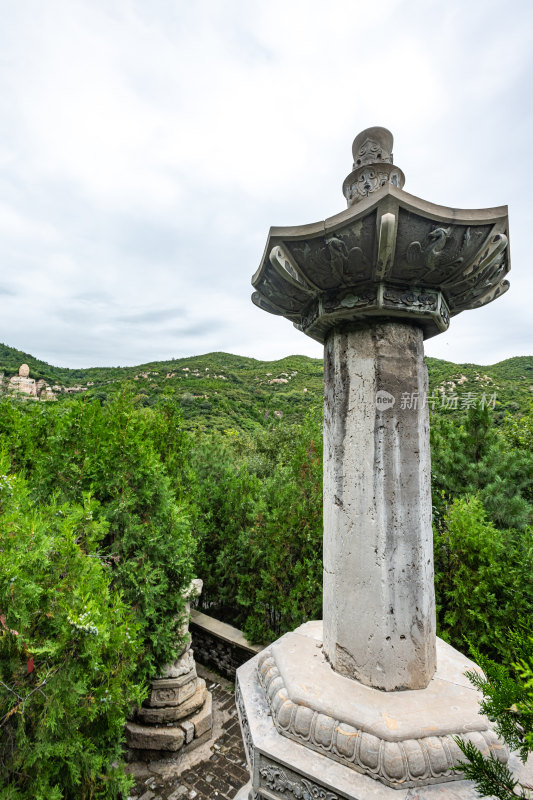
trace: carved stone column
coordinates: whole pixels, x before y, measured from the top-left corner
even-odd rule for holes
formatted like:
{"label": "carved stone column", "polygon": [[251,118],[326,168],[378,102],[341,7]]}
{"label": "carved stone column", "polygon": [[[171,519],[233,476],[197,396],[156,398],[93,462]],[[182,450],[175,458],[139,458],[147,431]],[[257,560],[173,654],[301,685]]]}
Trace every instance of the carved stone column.
{"label": "carved stone column", "polygon": [[333,329],[326,340],[324,354],[325,405],[324,410],[324,652],[336,672],[382,690],[426,688],[436,669],[436,655],[428,411],[427,404],[427,372],[423,356],[422,329],[402,322],[385,322],[355,330]]}
{"label": "carved stone column", "polygon": [[297,227],[271,229],[261,264],[253,278],[253,302],[265,311],[286,317],[301,331],[324,344],[325,369],[324,462],[324,622],[309,622],[284,636],[237,671],[237,702],[251,773],[250,798],[314,797],[329,800],[375,797],[407,800],[410,786],[422,798],[433,783],[440,797],[475,798],[473,786],[455,769],[462,756],[454,737],[463,737],[503,762],[509,757],[487,719],[479,714],[479,695],[463,674],[478,667],[435,636],[427,382],[422,341],[447,329],[454,315],[489,303],[509,289],[508,219],[506,207],[474,210],[449,209],[404,193],[404,174],[392,161],[392,134],[383,128],[369,128],[357,136],[353,145],[354,167],[342,186],[348,209],[327,220]]}

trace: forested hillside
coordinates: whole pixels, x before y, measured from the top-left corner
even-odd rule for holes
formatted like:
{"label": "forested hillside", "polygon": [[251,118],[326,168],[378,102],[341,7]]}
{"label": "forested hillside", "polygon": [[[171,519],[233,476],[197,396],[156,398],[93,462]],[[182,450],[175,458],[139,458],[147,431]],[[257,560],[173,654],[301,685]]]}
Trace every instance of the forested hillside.
{"label": "forested hillside", "polygon": [[[78,370],[54,367],[6,345],[0,345],[0,371],[7,377],[15,374],[22,363],[28,363],[33,378],[46,380],[50,385],[57,386],[56,394],[60,399],[67,389],[84,396],[104,400],[122,390],[125,383],[129,383],[140,403],[150,406],[169,398],[176,400],[182,411],[187,429],[251,431],[259,427],[267,429],[275,418],[293,422],[301,421],[311,406],[322,405],[323,383],[323,366],[321,360],[300,356],[290,356],[277,361],[265,362],[225,353],[211,353],[206,355],[148,363],[134,367],[96,368]],[[506,413],[525,413],[533,396],[533,356],[512,358],[492,366],[462,365],[431,358],[427,359],[430,388],[430,408],[459,418],[461,410],[484,397],[494,407],[496,420],[501,421]]]}

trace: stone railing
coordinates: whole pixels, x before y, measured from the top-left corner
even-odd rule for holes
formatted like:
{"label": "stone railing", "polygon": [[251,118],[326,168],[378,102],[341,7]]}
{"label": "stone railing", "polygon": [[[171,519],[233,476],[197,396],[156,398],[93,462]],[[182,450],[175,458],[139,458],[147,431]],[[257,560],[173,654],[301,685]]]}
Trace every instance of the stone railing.
{"label": "stone railing", "polygon": [[236,669],[263,649],[267,645],[253,645],[248,642],[240,630],[228,624],[215,619],[197,610],[191,610],[190,629],[196,659],[202,664],[213,669],[230,680],[234,681]]}

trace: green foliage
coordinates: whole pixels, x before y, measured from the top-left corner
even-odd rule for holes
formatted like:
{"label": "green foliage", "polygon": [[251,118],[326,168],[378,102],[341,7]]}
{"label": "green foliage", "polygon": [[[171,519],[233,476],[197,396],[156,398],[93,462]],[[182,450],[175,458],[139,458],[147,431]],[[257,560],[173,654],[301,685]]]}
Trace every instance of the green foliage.
{"label": "green foliage", "polygon": [[179,645],[180,615],[184,606],[180,591],[192,579],[194,546],[189,513],[180,498],[184,493],[185,474],[181,476],[186,448],[178,409],[169,402],[163,412],[137,406],[131,394],[125,391],[103,404],[76,399],[64,404],[29,404],[0,401],[0,442],[7,450],[15,468],[25,470],[31,482],[33,501],[42,503],[55,494],[59,502],[81,503],[87,491],[100,503],[100,514],[107,524],[107,534],[101,546],[114,565],[113,582],[136,612],[144,645],[144,658],[139,667],[139,677],[149,678],[155,668],[171,658]]}
{"label": "green foliage", "polygon": [[[474,671],[467,673],[470,680],[482,693],[481,713],[486,714],[495,724],[496,734],[504,740],[511,750],[516,751],[524,763],[533,749],[533,638],[529,627],[525,625],[509,634],[508,647],[515,660],[512,667],[501,665],[488,658],[476,647],[470,647],[476,661],[483,670],[484,675]],[[520,785],[506,765],[502,765],[493,757],[486,757],[470,742],[464,742],[456,738],[457,743],[467,760],[459,766],[467,777],[475,781],[480,796],[494,796],[504,800],[514,800],[517,796],[527,800],[530,796],[525,787]]]}
{"label": "green foliage", "polygon": [[245,634],[253,641],[268,641],[310,619],[321,616],[322,594],[322,452],[320,424],[315,416],[307,419],[304,425],[292,431],[283,448],[278,451],[278,458],[273,473],[263,481],[263,495],[264,511],[257,514],[249,534],[247,544],[247,574],[242,578],[238,598],[249,610],[244,627]]}
{"label": "green foliage", "polygon": [[462,424],[458,425],[452,418],[434,415],[431,422],[432,474],[433,500],[437,517],[443,513],[448,500],[468,494],[478,494],[493,523],[500,527],[524,529],[533,522],[533,509],[530,501],[533,478],[533,450],[525,447],[515,447],[508,433],[494,427],[491,408],[475,405],[469,409]]}
{"label": "green foliage", "polygon": [[437,604],[437,618],[440,635],[462,649],[466,640],[475,641],[479,649],[505,663],[510,663],[512,656],[508,649],[507,632],[520,618],[528,619],[533,613],[533,530],[529,527],[522,532],[498,529],[489,521],[480,499],[474,496],[466,496],[453,501],[435,531],[435,581]]}
{"label": "green foliage", "polygon": [[[154,410],[136,402],[131,392],[123,391],[103,403],[78,398],[55,404],[26,403],[10,399],[0,400],[0,448],[27,481],[7,476],[0,484],[11,504],[0,508],[3,542],[0,608],[6,620],[1,641],[3,694],[0,714],[3,719],[2,759],[10,781],[3,798],[113,798],[128,789],[122,766],[122,730],[128,710],[159,666],[175,657],[181,644],[183,591],[193,576],[194,542],[186,496],[188,490],[187,441],[178,406],[171,400]],[[35,669],[25,675],[26,656],[33,659]]]}
{"label": "green foliage", "polygon": [[276,425],[269,431],[248,438],[233,432],[223,438],[212,436],[202,441],[192,453],[198,478],[194,497],[199,510],[197,525],[199,540],[198,572],[204,577],[204,591],[200,602],[207,609],[230,614],[232,622],[241,626],[251,641],[267,641],[313,617],[321,615],[321,580],[322,519],[321,426],[314,414],[300,426]]}
{"label": "green foliage", "polygon": [[[516,417],[508,415],[505,421],[504,434],[511,447],[526,455],[526,458],[533,453],[533,404],[527,413],[519,417]],[[533,483],[530,483],[525,492],[529,502],[533,502]]]}
{"label": "green foliage", "polygon": [[86,495],[81,505],[60,502],[55,498],[35,508],[27,484],[21,477],[7,473],[4,466],[0,480],[0,792],[3,800],[118,797],[130,786],[120,762],[124,723],[131,704],[142,699],[141,686],[133,680],[142,645],[132,610],[113,586],[110,564],[99,548],[107,533],[108,525],[100,519],[97,501]]}
{"label": "green foliage", "polygon": [[233,624],[243,625],[244,617],[236,599],[239,593],[241,577],[247,571],[246,554],[247,533],[252,526],[261,501],[261,480],[250,472],[242,459],[237,460],[231,443],[215,435],[199,439],[193,451],[192,457],[196,475],[192,490],[197,509],[197,517],[195,527],[198,542],[197,571],[205,581],[200,601],[205,609],[213,607],[229,610]]}
{"label": "green foliage", "polygon": [[530,800],[530,793],[524,788],[519,786],[518,782],[513,776],[508,766],[500,762],[493,756],[485,757],[470,741],[463,741],[455,736],[455,741],[467,758],[467,762],[461,762],[458,766],[466,778],[476,782],[476,789],[480,796],[498,797],[502,800],[515,800],[519,798],[523,800]]}
{"label": "green foliage", "polygon": [[533,751],[533,638],[526,622],[522,628],[511,632],[507,635],[507,644],[512,660],[512,666],[503,665],[490,659],[475,646],[471,645],[471,651],[475,661],[483,669],[483,674],[474,671],[467,673],[470,680],[484,695],[480,711],[494,721],[497,734],[506,742],[513,751],[517,751],[524,763],[529,752]]}

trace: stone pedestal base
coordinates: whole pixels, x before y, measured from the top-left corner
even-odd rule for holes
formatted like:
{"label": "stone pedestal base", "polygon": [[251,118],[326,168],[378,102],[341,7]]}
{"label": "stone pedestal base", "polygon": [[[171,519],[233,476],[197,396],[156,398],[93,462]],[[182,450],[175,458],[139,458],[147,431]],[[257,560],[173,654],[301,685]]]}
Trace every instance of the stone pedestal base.
{"label": "stone pedestal base", "polygon": [[[135,722],[131,721],[126,724],[126,739],[128,747],[128,761],[146,761],[163,760],[167,758],[175,758],[178,752],[192,749],[210,738],[213,723],[212,718],[212,697],[205,687],[205,681],[197,679],[197,690],[194,695],[200,699],[193,714],[189,707],[176,710],[182,712],[179,721],[167,722],[161,721],[149,723],[143,720],[141,713],[150,709],[140,709],[137,713]],[[166,712],[174,709],[157,709]]]}
{"label": "stone pedestal base", "polygon": [[268,799],[315,798],[322,800],[395,800],[448,795],[456,800],[472,800],[477,796],[472,783],[453,771],[453,766],[463,757],[452,737],[456,735],[472,740],[480,749],[504,761],[508,759],[506,748],[498,741],[487,719],[478,714],[479,695],[464,676],[465,669],[477,669],[474,664],[445,643],[437,642],[437,673],[426,689],[391,692],[375,690],[333,672],[322,651],[321,623],[313,621],[286,635],[239,669],[237,675],[237,705],[252,779],[249,800]]}
{"label": "stone pedestal base", "polygon": [[[209,738],[212,727],[212,695],[207,691],[204,679],[196,678],[196,670],[189,683],[177,688],[175,692],[176,699],[172,705],[168,700],[166,705],[161,699],[157,702],[158,693],[157,684],[164,681],[154,681],[152,693],[147,706],[137,709],[134,720],[127,723],[125,731],[128,748],[128,760],[149,761],[173,758],[183,749],[190,749]],[[179,693],[186,689],[184,699]],[[164,687],[167,695],[170,687]],[[166,685],[172,681],[165,680]],[[154,703],[154,693],[157,697]]]}

